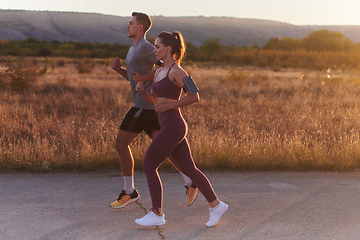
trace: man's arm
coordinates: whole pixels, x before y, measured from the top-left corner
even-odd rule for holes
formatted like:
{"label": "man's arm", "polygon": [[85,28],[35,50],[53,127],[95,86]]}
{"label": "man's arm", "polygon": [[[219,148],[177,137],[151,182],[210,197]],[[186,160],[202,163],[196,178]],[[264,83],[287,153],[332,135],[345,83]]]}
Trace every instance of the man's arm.
{"label": "man's arm", "polygon": [[112,69],[120,74],[126,79],[129,81],[127,73],[127,70],[123,69],[121,66],[121,62],[119,58],[118,57],[112,61],[111,65]]}
{"label": "man's arm", "polygon": [[161,67],[163,64],[162,62],[158,61],[157,65],[156,63],[154,70],[153,68],[152,71],[147,74],[143,75],[140,74],[140,73],[132,71],[133,75],[133,79],[135,82],[136,83],[140,82],[144,82],[148,80],[153,80],[155,75],[155,70],[156,72],[157,67]]}
{"label": "man's arm", "polygon": [[149,74],[142,75],[139,73],[132,71],[133,75],[133,79],[135,83],[142,82],[144,82],[148,80],[153,80],[155,74],[155,70],[153,70],[148,73]]}

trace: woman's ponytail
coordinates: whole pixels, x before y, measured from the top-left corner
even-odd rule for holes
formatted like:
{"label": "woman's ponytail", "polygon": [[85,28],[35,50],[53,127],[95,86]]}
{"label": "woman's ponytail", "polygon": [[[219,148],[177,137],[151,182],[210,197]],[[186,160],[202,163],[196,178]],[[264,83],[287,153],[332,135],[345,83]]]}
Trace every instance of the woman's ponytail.
{"label": "woman's ponytail", "polygon": [[179,64],[180,64],[184,57],[185,53],[185,43],[183,39],[183,37],[181,33],[177,31],[176,31],[172,33],[166,32],[161,32],[158,37],[159,38],[161,39],[162,44],[164,44],[164,46],[171,46],[172,50],[172,54],[174,55],[174,61]]}

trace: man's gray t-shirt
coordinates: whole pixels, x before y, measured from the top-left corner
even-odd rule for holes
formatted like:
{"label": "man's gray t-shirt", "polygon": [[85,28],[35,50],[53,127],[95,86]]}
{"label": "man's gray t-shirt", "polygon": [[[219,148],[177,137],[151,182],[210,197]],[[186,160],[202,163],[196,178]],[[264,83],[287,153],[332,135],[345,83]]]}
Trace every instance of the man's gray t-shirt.
{"label": "man's gray t-shirt", "polygon": [[[148,74],[153,68],[155,63],[159,62],[153,52],[154,46],[145,39],[142,39],[135,44],[135,45],[131,46],[128,52],[126,57],[127,73],[128,77],[131,87],[133,98],[134,105],[133,106],[138,108],[154,110],[154,106],[146,101],[141,95],[140,93],[136,91],[136,84],[133,79],[133,75],[132,71],[139,73],[143,75]],[[146,91],[150,92],[152,87],[152,80],[147,80],[149,81],[144,82]]]}

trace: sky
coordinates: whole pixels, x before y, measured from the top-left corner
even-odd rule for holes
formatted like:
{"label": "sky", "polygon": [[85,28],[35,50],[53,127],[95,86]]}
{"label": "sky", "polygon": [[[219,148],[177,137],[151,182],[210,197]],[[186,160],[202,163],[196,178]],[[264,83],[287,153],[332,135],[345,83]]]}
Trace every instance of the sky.
{"label": "sky", "polygon": [[130,16],[133,11],[145,12],[152,16],[158,15],[167,16],[206,16],[204,17],[219,16],[271,20],[288,23],[296,25],[360,25],[360,0],[299,0],[295,1],[291,0],[221,0],[217,1],[211,0],[193,0],[171,1],[162,1],[136,0],[76,0],[63,0],[59,1],[39,0],[0,0],[0,9],[7,10],[28,10],[51,11],[84,12],[99,13],[108,15],[125,16]]}

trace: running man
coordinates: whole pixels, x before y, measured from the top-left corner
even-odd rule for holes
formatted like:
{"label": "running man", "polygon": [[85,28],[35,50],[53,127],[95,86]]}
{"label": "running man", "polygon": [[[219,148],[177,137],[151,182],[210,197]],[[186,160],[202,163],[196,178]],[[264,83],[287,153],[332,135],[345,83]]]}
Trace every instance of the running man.
{"label": "running man", "polygon": [[[131,152],[130,145],[140,132],[145,131],[149,137],[153,139],[160,129],[160,125],[158,121],[157,114],[153,105],[144,100],[140,93],[136,91],[136,86],[137,82],[144,82],[145,89],[150,92],[152,85],[152,80],[154,76],[154,66],[158,61],[153,51],[155,47],[145,39],[147,31],[151,28],[152,22],[150,16],[143,13],[133,12],[131,17],[127,26],[129,38],[132,38],[133,43],[128,52],[126,58],[126,65],[127,69],[123,69],[119,57],[112,61],[111,66],[113,70],[117,72],[130,82],[134,104],[128,112],[122,122],[116,139],[115,146],[120,158],[120,162],[124,183],[124,187],[118,197],[119,198],[109,205],[113,208],[122,208],[138,200],[140,196],[134,185],[134,160]],[[185,180],[186,193],[188,194],[188,206],[192,205],[198,196],[199,191],[192,182],[190,178],[180,172]],[[178,171],[180,169],[173,164]]]}

